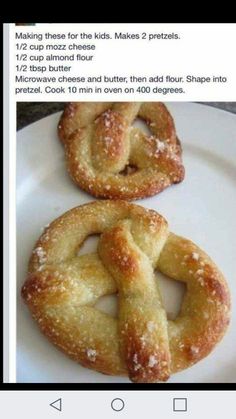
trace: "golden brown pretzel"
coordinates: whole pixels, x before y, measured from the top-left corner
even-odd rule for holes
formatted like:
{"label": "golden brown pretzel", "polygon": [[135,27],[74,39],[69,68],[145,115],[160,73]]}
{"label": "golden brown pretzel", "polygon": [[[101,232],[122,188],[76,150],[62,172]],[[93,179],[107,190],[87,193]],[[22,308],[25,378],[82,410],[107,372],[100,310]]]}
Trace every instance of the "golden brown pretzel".
{"label": "golden brown pretzel", "polygon": [[[151,382],[166,381],[171,374],[187,368],[208,355],[224,334],[230,318],[230,300],[228,288],[223,276],[209,257],[192,242],[169,232],[166,220],[156,212],[124,201],[98,201],[72,209],[50,224],[37,242],[30,260],[28,277],[22,289],[22,295],[42,331],[55,345],[84,366],[110,375],[128,375],[133,382]],[[186,282],[187,290],[179,315],[174,321],[168,320],[161,299],[154,273],[155,268],[173,279]],[[118,319],[96,309],[94,305],[101,296],[118,292],[119,304]],[[101,233],[97,253],[78,256],[78,251],[88,235]]]}
{"label": "golden brown pretzel", "polygon": [[[142,103],[128,102],[119,103],[103,102],[99,103],[75,102],[67,105],[58,125],[59,136],[65,146],[68,169],[73,180],[83,189],[92,195],[98,197],[114,199],[136,199],[154,195],[172,184],[181,182],[184,177],[184,169],[181,158],[181,146],[176,134],[174,122],[165,105],[159,102]],[[140,129],[131,126],[137,116],[146,122],[150,129],[151,135],[144,134]]]}

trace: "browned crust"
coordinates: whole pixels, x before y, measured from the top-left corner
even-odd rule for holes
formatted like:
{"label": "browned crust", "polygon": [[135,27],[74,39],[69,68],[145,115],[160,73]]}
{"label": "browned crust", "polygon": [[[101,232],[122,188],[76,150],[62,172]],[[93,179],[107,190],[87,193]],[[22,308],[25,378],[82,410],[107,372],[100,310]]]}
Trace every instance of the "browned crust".
{"label": "browned crust", "polygon": [[65,144],[71,135],[76,129],[85,127],[92,122],[92,121],[109,107],[110,103],[108,102],[69,102],[65,107],[62,115],[58,124],[58,135],[63,144]]}
{"label": "browned crust", "polygon": [[[162,348],[160,347],[154,348],[150,345],[143,346],[137,328],[134,324],[133,327],[129,327],[126,329],[126,333],[122,335],[123,342],[122,343],[124,349],[125,347],[125,353],[123,354],[127,368],[129,372],[129,377],[133,382],[142,383],[155,383],[158,381],[167,381],[170,376],[170,369],[169,365],[170,361],[170,355],[169,351],[165,349],[164,344]],[[150,364],[150,360],[151,358],[159,360],[157,363]]]}

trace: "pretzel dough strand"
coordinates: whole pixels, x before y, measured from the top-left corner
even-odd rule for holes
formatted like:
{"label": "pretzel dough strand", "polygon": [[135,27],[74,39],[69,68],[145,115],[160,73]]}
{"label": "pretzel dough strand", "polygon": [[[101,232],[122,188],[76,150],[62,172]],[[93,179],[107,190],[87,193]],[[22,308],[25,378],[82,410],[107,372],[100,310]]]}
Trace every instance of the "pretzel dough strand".
{"label": "pretzel dough strand", "polygon": [[[128,369],[130,378],[134,381],[141,382],[150,382],[160,380],[165,380],[169,377],[170,369],[169,341],[167,331],[167,318],[160,299],[160,294],[157,287],[151,262],[147,255],[141,251],[135,243],[130,230],[130,221],[125,220],[119,223],[113,228],[104,233],[101,237],[98,250],[105,267],[111,273],[117,284],[119,296],[119,312],[118,325],[120,336],[121,351]],[[162,230],[157,229],[155,239],[158,241],[160,234],[163,234]],[[147,326],[148,322],[153,324],[153,329],[150,334]],[[150,238],[154,244],[154,235]],[[146,232],[148,233],[149,227]]]}
{"label": "pretzel dough strand", "polygon": [[[22,295],[31,310],[43,333],[58,347],[75,360],[85,366],[107,374],[116,375],[129,375],[132,380],[138,382],[155,382],[167,379],[170,374],[187,368],[207,355],[224,335],[230,316],[230,299],[227,285],[222,275],[209,257],[192,242],[168,232],[167,222],[156,212],[122,201],[99,201],[72,209],[56,220],[47,228],[36,244],[30,261],[28,277],[22,289]],[[184,281],[187,286],[187,291],[178,317],[173,321],[167,321],[153,273],[156,269],[176,280]],[[99,298],[118,292],[119,298],[119,314],[117,319],[98,310],[95,305]],[[96,233],[101,233],[98,249],[98,253],[78,255],[78,251],[86,237]]]}

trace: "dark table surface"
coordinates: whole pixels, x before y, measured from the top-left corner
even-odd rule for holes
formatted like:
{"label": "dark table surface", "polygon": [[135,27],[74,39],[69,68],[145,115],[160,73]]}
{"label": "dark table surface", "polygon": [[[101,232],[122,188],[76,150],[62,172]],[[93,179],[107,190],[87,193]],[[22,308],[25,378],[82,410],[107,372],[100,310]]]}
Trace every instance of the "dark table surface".
{"label": "dark table surface", "polygon": [[[17,130],[18,130],[36,121],[53,113],[63,110],[65,102],[18,102],[17,105]],[[236,114],[236,102],[198,102],[202,103],[231,112]]]}

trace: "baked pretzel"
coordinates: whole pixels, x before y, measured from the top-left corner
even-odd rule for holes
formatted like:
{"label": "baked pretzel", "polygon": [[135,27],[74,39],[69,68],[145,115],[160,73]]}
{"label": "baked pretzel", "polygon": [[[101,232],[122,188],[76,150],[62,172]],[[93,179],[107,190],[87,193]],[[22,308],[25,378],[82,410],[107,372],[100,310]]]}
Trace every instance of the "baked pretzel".
{"label": "baked pretzel", "polygon": [[[70,210],[50,224],[37,242],[30,259],[28,277],[22,289],[22,296],[32,312],[41,330],[54,344],[76,361],[89,368],[111,375],[128,375],[132,381],[150,383],[167,380],[170,375],[189,367],[208,355],[223,336],[230,319],[230,300],[228,288],[223,276],[211,259],[192,242],[169,232],[167,221],[155,211],[122,201],[97,201]],[[154,274],[155,269],[175,280],[186,282],[187,289],[179,315],[175,320],[168,320]],[[118,319],[100,311],[94,306],[100,297],[118,292],[119,310]],[[97,233],[101,234],[98,246],[98,252],[79,256],[78,251],[88,236]]]}
{"label": "baked pretzel", "polygon": [[[75,102],[67,105],[58,125],[59,136],[65,147],[68,170],[71,177],[82,189],[94,196],[103,198],[128,200],[142,198],[156,194],[172,184],[181,182],[184,177],[184,169],[181,158],[181,146],[176,134],[174,122],[165,105],[159,102],[141,103],[129,102],[119,103],[103,102],[99,103]],[[137,117],[145,121],[152,134],[148,135],[139,129],[132,127],[132,123]]]}

